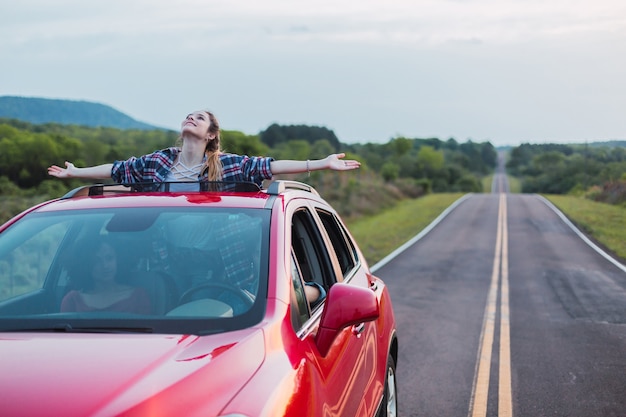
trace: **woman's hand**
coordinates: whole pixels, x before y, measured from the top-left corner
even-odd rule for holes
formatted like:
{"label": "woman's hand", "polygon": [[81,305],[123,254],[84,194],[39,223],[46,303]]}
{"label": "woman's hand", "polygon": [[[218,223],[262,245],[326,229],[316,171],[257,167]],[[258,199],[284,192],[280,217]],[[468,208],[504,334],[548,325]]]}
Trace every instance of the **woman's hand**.
{"label": "woman's hand", "polygon": [[73,163],[66,161],[65,164],[65,168],[54,165],[48,168],[48,174],[58,178],[74,178],[97,179],[106,179],[111,178],[111,174],[112,164],[104,164],[92,167],[79,168],[75,167]]}
{"label": "woman's hand", "polygon": [[55,177],[60,178],[71,178],[75,175],[72,175],[73,171],[75,171],[75,167],[73,163],[66,161],[65,164],[66,168],[62,168],[58,166],[54,165],[48,168],[48,174]]}
{"label": "woman's hand", "polygon": [[343,160],[345,153],[338,154],[332,154],[325,158],[329,169],[340,171],[351,170],[356,169],[360,167],[360,162],[353,160]]}

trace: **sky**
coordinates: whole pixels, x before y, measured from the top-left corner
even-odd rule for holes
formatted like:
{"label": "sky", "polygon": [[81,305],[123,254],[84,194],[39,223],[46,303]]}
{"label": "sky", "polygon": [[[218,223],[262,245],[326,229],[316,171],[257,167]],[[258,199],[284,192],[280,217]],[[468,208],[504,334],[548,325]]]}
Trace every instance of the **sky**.
{"label": "sky", "polygon": [[385,143],[394,137],[454,139],[458,141],[490,142],[497,147],[525,143],[574,143],[626,139],[626,1],[620,0],[126,0],[1,0],[0,11],[0,95],[82,100],[106,104],[142,122],[177,130],[187,113],[204,108],[215,113],[223,129],[257,134],[273,123],[324,126],[334,131],[342,143]]}

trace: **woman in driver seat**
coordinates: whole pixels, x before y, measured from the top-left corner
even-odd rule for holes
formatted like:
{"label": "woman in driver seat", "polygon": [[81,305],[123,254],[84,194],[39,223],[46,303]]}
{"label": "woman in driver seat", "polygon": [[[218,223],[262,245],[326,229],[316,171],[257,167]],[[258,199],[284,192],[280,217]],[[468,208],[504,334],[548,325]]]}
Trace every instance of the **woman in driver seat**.
{"label": "woman in driver seat", "polygon": [[61,312],[76,312],[105,311],[124,312],[140,314],[151,314],[151,305],[149,296],[145,289],[124,284],[118,281],[118,257],[114,244],[102,238],[97,243],[94,251],[90,245],[85,249],[89,252],[84,256],[77,257],[76,262],[86,262],[87,267],[75,272],[72,283],[76,288],[65,295],[61,303]]}

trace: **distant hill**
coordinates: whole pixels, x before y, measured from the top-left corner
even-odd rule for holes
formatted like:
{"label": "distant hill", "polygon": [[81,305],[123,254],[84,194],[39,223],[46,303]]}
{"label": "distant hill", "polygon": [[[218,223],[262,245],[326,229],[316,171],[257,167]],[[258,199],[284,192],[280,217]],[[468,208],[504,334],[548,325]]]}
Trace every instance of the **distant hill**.
{"label": "distant hill", "polygon": [[163,129],[136,120],[109,106],[93,102],[10,96],[0,96],[0,118],[16,119],[35,124],[53,123],[66,124],[72,124],[93,127],[109,127],[121,129],[133,129],[148,130]]}

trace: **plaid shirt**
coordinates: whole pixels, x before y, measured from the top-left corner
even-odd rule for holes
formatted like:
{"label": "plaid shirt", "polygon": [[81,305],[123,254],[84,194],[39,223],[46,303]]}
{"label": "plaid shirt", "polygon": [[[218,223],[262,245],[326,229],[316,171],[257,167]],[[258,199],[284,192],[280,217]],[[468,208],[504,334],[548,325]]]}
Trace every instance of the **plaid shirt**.
{"label": "plaid shirt", "polygon": [[[114,161],[110,177],[117,183],[129,184],[143,182],[164,182],[173,165],[175,160],[181,149],[176,147],[172,147],[139,157],[132,157],[124,161]],[[270,164],[273,158],[263,157],[253,157],[231,154],[221,154],[220,159],[223,166],[223,181],[249,181],[261,186],[263,180],[272,178]],[[207,180],[207,175],[198,175],[198,180]]]}

